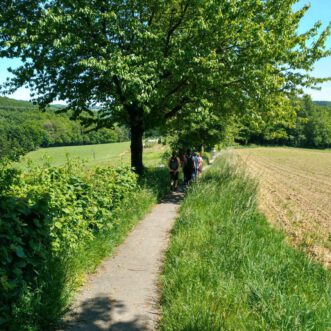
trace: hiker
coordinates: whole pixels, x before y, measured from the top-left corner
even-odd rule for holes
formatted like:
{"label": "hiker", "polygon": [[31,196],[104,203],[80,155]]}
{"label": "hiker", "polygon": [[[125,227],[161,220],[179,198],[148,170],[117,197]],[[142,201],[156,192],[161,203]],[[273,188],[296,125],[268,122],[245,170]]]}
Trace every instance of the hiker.
{"label": "hiker", "polygon": [[171,181],[171,188],[172,190],[176,190],[178,186],[179,169],[180,165],[180,161],[178,157],[177,156],[176,151],[173,151],[172,154],[171,158],[169,160],[168,165]]}
{"label": "hiker", "polygon": [[185,184],[185,173],[184,166],[186,162],[186,155],[184,151],[185,150],[181,150],[180,155],[179,153],[179,157],[183,173],[184,182]]}
{"label": "hiker", "polygon": [[192,157],[194,164],[193,179],[194,180],[196,180],[198,176],[199,162],[198,154],[197,153],[193,153]]}
{"label": "hiker", "polygon": [[197,173],[199,177],[202,173],[203,161],[202,156],[198,153],[197,152],[198,164],[198,169]]}
{"label": "hiker", "polygon": [[216,155],[216,150],[215,146],[212,150],[212,159],[215,159]]}
{"label": "hiker", "polygon": [[181,165],[182,169],[185,161],[185,152],[182,150],[180,150],[179,153],[179,157]]}
{"label": "hiker", "polygon": [[193,175],[194,175],[195,167],[194,163],[193,156],[190,149],[188,149],[185,157],[183,166],[184,176],[184,185],[188,185],[192,179]]}

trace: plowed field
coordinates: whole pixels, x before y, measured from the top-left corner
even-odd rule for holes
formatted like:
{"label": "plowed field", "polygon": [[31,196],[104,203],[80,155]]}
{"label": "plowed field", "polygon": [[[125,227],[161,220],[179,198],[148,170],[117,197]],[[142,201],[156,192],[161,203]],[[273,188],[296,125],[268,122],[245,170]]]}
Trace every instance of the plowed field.
{"label": "plowed field", "polygon": [[259,207],[273,225],[285,231],[290,242],[298,246],[309,254],[331,268],[331,151],[325,151],[289,148],[266,148],[248,148],[235,150],[247,166],[251,174],[259,180]]}

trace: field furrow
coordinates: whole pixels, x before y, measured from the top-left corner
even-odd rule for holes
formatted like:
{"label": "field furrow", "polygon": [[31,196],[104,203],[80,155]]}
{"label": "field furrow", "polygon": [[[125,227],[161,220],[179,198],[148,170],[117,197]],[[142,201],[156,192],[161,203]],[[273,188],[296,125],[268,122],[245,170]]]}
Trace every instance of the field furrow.
{"label": "field furrow", "polygon": [[331,267],[331,153],[327,151],[322,151],[287,148],[253,148],[251,149],[241,149],[236,151],[246,166],[250,174],[257,178],[260,184],[259,189],[259,207],[273,225],[285,231],[289,241],[303,249],[313,257],[321,261],[327,266]]}

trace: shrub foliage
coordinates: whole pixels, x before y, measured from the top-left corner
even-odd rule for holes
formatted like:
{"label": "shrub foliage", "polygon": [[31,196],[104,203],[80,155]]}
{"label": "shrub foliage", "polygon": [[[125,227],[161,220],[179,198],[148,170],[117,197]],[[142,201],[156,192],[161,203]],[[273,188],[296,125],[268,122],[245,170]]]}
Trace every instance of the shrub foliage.
{"label": "shrub foliage", "polygon": [[[68,163],[64,166],[55,168],[47,165],[31,168],[27,174],[3,164],[0,169],[0,264],[0,328],[22,329],[23,326],[18,327],[15,322],[38,319],[35,312],[21,307],[34,307],[48,303],[43,299],[50,285],[57,276],[59,284],[66,281],[56,274],[60,269],[65,274],[62,263],[79,252],[86,243],[103,234],[109,235],[120,221],[118,217],[127,203],[139,190],[136,176],[128,167],[112,168],[99,168],[89,173],[79,164]],[[59,290],[58,295],[66,295]],[[47,280],[43,285],[42,280]],[[55,265],[57,270],[54,274]],[[32,316],[21,316],[25,314]]]}

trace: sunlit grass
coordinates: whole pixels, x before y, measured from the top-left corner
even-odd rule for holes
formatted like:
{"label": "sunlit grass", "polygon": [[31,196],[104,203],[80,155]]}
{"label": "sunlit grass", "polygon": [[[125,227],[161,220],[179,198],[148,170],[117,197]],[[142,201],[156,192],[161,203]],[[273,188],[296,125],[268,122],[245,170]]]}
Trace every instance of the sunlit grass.
{"label": "sunlit grass", "polygon": [[182,205],[179,218],[173,231],[170,247],[167,253],[162,280],[163,289],[161,330],[234,330],[331,330],[331,274],[320,265],[311,261],[302,253],[290,247],[285,243],[283,234],[271,228],[263,215],[258,212],[256,206],[256,184],[234,165],[223,160],[216,162],[199,183],[190,189]]}
{"label": "sunlit grass", "polygon": [[24,166],[27,162],[31,161],[37,164],[43,163],[45,158],[49,159],[50,164],[55,166],[62,165],[66,162],[68,158],[72,159],[77,158],[86,161],[88,166],[109,165],[114,165],[120,163],[125,154],[130,152],[129,151],[130,142],[122,142],[120,143],[100,144],[92,145],[70,146],[42,148],[29,153],[23,157],[21,162]]}
{"label": "sunlit grass", "polygon": [[[130,165],[130,142],[120,142],[122,143],[98,144],[94,145],[72,146],[41,148],[35,151],[29,153],[22,158],[19,165],[20,167],[25,168],[29,162],[33,162],[35,164],[41,164],[45,162],[45,158],[52,165],[57,166],[65,164],[68,159],[79,159],[84,161],[88,167],[103,166],[107,166]],[[155,145],[144,149],[144,162],[145,166],[158,166],[161,162],[162,155],[167,148],[168,147],[156,143]]]}

